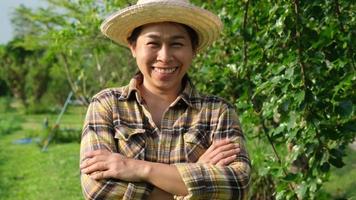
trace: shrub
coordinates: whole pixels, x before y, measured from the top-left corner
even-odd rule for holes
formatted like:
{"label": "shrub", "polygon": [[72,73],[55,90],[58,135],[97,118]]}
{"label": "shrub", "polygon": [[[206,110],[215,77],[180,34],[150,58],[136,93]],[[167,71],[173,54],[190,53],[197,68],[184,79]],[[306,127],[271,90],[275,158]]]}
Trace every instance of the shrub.
{"label": "shrub", "polygon": [[14,132],[21,129],[21,123],[22,119],[17,116],[6,116],[1,115],[0,118],[0,136],[2,135],[6,135]]}

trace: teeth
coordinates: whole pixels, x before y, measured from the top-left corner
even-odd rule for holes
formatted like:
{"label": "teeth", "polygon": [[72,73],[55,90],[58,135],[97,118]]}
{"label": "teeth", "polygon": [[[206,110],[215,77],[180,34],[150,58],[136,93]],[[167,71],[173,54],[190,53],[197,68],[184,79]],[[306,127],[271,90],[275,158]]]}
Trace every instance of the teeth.
{"label": "teeth", "polygon": [[167,74],[175,72],[177,68],[157,68],[155,67],[154,69],[156,72],[163,73]]}

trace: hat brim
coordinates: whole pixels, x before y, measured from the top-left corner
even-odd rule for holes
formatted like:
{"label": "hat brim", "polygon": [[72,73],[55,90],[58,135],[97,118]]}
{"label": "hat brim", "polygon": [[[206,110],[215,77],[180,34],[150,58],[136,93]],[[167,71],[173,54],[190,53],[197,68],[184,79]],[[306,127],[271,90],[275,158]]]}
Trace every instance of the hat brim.
{"label": "hat brim", "polygon": [[102,33],[112,40],[121,45],[128,46],[127,38],[129,37],[134,29],[140,26],[151,23],[164,22],[168,21],[185,24],[191,27],[197,32],[199,40],[197,47],[197,52],[200,52],[204,49],[212,44],[219,36],[223,26],[221,21],[217,16],[210,12],[201,8],[189,4],[175,3],[170,2],[150,3],[134,5],[126,8],[115,13],[110,16],[102,23],[101,28]]}

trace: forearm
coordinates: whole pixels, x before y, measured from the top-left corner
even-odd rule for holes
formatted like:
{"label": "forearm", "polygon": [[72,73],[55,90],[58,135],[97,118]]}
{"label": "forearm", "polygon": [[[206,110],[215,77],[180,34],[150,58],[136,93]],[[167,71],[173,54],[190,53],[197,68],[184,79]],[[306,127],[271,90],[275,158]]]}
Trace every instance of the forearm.
{"label": "forearm", "polygon": [[189,191],[189,198],[198,199],[233,199],[240,200],[245,198],[248,190],[249,179],[250,173],[250,167],[248,163],[242,162],[235,162],[228,166],[222,166],[222,167],[211,165],[196,163],[189,164],[185,163],[181,163],[175,164],[178,170]]}
{"label": "forearm", "polygon": [[157,163],[144,161],[140,161],[138,162],[142,162],[145,169],[142,169],[145,171],[144,176],[144,180],[167,192],[175,195],[179,195],[184,196],[188,194],[188,192],[187,188],[184,183],[180,174],[175,166],[167,164]]}
{"label": "forearm", "polygon": [[161,188],[155,187],[151,193],[149,195],[148,200],[173,200],[174,198],[172,194],[162,190],[160,189]]}

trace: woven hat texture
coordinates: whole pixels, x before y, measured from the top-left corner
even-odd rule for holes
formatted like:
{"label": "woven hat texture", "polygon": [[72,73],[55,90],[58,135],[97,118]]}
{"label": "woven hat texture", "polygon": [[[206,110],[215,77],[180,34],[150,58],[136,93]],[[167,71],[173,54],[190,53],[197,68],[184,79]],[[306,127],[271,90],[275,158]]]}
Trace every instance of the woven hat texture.
{"label": "woven hat texture", "polygon": [[101,28],[102,33],[115,42],[124,46],[128,46],[128,42],[127,39],[135,28],[146,24],[160,22],[175,22],[187,25],[192,28],[197,32],[199,40],[197,51],[200,52],[214,42],[218,38],[223,27],[222,23],[218,16],[209,11],[193,5],[187,0],[139,0],[136,5],[130,6],[115,12],[111,15],[102,23]]}

